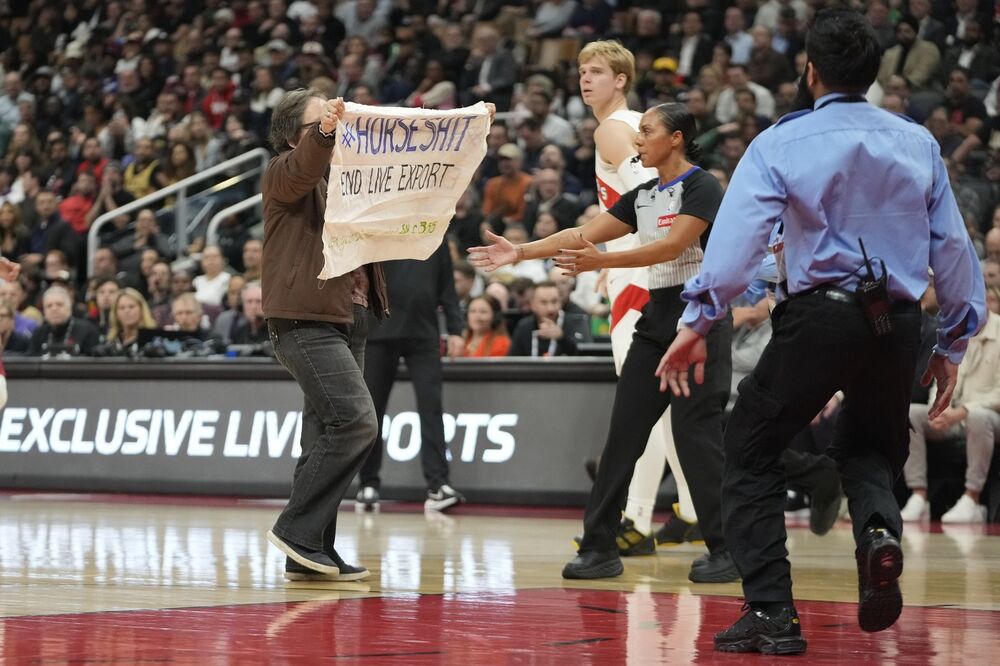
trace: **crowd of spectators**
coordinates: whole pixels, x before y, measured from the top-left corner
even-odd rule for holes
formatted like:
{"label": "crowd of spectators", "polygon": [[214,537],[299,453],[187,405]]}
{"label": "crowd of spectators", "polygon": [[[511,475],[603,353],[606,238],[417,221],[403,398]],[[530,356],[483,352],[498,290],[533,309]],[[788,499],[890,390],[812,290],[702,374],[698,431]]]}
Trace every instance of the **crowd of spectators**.
{"label": "crowd of spectators", "polygon": [[[704,166],[725,184],[751,140],[794,106],[808,20],[827,0],[513,0],[207,0],[30,2],[0,4],[0,239],[0,253],[22,263],[22,279],[0,287],[0,334],[7,353],[125,355],[176,351],[257,353],[266,347],[259,292],[261,250],[259,220],[250,215],[225,221],[214,244],[207,246],[203,228],[181,248],[170,197],[100,228],[99,247],[88,263],[85,239],[97,217],[264,144],[272,111],[285,90],[308,86],[360,103],[446,109],[482,100],[498,105],[482,168],[461,200],[449,229],[458,295],[468,307],[467,354],[580,354],[580,344],[606,333],[608,304],[598,292],[596,274],[567,279],[545,261],[522,262],[499,274],[479,275],[461,260],[488,228],[518,243],[576,225],[597,214],[594,167],[596,122],[579,96],[576,56],[584,42],[601,38],[617,38],[636,54],[637,76],[628,100],[635,110],[671,101],[685,103],[696,116]],[[854,0],[875,26],[887,51],[869,101],[925,124],[940,144],[963,215],[995,286],[1000,287],[1000,34],[994,8],[984,0]],[[527,339],[517,332],[518,319],[533,320]],[[553,325],[566,339],[549,345]]]}

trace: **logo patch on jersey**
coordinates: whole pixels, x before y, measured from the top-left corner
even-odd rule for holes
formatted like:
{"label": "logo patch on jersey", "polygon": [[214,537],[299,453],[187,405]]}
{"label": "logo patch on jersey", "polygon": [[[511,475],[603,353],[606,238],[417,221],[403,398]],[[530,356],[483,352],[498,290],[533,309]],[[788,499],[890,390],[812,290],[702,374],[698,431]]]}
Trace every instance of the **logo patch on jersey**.
{"label": "logo patch on jersey", "polygon": [[657,226],[659,228],[667,228],[671,227],[678,214],[676,213],[672,213],[658,217]]}
{"label": "logo patch on jersey", "polygon": [[598,177],[596,180],[598,187],[598,196],[606,209],[610,209],[621,197],[621,195]]}

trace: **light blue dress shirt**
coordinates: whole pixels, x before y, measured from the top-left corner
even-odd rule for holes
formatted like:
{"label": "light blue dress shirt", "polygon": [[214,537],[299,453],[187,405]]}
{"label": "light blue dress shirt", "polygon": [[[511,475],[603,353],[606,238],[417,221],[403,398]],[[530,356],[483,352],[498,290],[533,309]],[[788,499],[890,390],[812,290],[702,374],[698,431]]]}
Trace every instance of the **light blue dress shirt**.
{"label": "light blue dress shirt", "polygon": [[830,94],[816,101],[815,110],[788,115],[754,139],[736,168],[716,218],[700,274],[686,283],[683,297],[688,303],[681,322],[703,336],[756,275],[775,224],[783,223],[784,263],[788,294],[793,295],[828,283],[853,291],[861,278],[863,261],[858,239],[862,238],[869,256],[884,259],[889,275],[888,288],[892,299],[918,301],[928,286],[928,267],[933,269],[940,312],[936,351],[959,364],[970,339],[986,321],[984,281],[976,254],[953,195],[938,145],[928,131],[911,121],[866,103],[834,102],[841,94]]}

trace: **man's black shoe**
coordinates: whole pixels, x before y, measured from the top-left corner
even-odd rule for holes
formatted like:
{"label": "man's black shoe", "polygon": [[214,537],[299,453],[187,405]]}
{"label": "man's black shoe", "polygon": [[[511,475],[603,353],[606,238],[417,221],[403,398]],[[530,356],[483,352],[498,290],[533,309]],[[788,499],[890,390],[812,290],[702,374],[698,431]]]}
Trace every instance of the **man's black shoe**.
{"label": "man's black shoe", "polygon": [[290,558],[286,558],[285,573],[286,580],[293,581],[327,581],[342,582],[359,581],[369,578],[371,574],[366,568],[347,564],[340,556],[335,550],[330,556],[340,571],[337,575],[322,574],[304,567]]}
{"label": "man's black shoe", "polygon": [[691,582],[702,583],[726,583],[739,581],[741,577],[731,555],[727,549],[719,549],[697,559],[692,565],[688,577]]}
{"label": "man's black shoe", "polygon": [[813,487],[809,489],[811,497],[809,526],[813,533],[821,536],[827,533],[835,524],[839,516],[843,494],[836,464],[833,460],[824,457],[824,463],[818,471]]}
{"label": "man's black shoe", "polygon": [[715,635],[714,642],[716,651],[741,653],[754,652],[772,655],[800,654],[806,651],[807,643],[802,637],[799,619],[794,607],[786,607],[775,613],[768,613],[762,610],[746,607],[747,611],[742,618],[725,630]]}
{"label": "man's black shoe", "polygon": [[893,625],[899,616],[902,608],[902,598],[898,582],[903,569],[903,554],[898,540],[886,529],[873,527],[866,530],[856,551],[859,583],[859,598],[858,619],[860,627],[866,632],[879,632]]}
{"label": "man's black shoe", "polygon": [[619,524],[616,540],[619,554],[626,557],[633,556],[652,555],[656,553],[656,544],[652,535],[646,535],[636,529],[634,522],[628,518],[623,518]]}
{"label": "man's black shoe", "polygon": [[617,552],[607,553],[590,552],[579,553],[573,560],[566,564],[562,572],[563,579],[593,579],[620,576],[623,572],[623,565]]}
{"label": "man's black shoe", "polygon": [[288,557],[302,566],[315,572],[332,576],[339,576],[340,570],[334,561],[323,551],[314,551],[302,546],[295,544],[275,535],[270,529],[266,534],[267,539]]}

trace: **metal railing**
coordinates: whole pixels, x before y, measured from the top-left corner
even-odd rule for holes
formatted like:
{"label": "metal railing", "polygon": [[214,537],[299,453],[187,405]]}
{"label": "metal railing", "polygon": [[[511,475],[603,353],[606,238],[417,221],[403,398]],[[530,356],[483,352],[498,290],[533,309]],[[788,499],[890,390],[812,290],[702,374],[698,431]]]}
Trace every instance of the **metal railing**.
{"label": "metal railing", "polygon": [[148,207],[168,197],[176,195],[176,201],[173,207],[178,247],[183,248],[187,246],[188,225],[187,220],[188,193],[191,188],[248,163],[259,162],[257,167],[263,172],[272,155],[266,148],[256,148],[175,183],[167,186],[137,200],[103,214],[94,221],[89,229],[87,243],[87,275],[92,275],[94,255],[99,246],[100,239],[99,234],[101,229],[116,218]]}
{"label": "metal railing", "polygon": [[239,213],[247,209],[252,208],[262,203],[262,194],[258,193],[248,198],[234,204],[217,212],[210,220],[206,232],[206,245],[213,245],[217,244],[218,238],[218,228],[222,221],[228,217]]}

